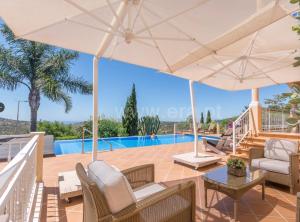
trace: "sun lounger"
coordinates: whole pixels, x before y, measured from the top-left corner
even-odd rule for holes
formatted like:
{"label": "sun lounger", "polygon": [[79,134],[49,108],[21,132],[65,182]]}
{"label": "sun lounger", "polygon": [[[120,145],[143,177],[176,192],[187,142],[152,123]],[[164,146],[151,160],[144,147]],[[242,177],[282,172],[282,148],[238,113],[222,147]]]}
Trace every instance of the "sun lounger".
{"label": "sun lounger", "polygon": [[204,147],[204,148],[206,151],[209,150],[214,152],[220,155],[226,155],[225,151],[227,151],[231,150],[231,146],[232,140],[229,138],[221,138],[217,140],[207,139],[209,138],[203,137],[202,139]]}
{"label": "sun lounger", "polygon": [[58,176],[59,195],[60,199],[69,202],[69,199],[73,197],[80,196],[82,195],[82,192],[80,180],[78,178],[75,170],[71,171],[68,171],[59,173]]}

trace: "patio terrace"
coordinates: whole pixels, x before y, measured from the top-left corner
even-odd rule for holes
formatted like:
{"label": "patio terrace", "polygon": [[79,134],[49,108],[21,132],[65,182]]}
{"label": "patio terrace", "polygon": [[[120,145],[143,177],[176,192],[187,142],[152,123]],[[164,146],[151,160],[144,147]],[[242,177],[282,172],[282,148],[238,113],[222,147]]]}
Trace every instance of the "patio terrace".
{"label": "patio terrace", "polygon": [[[233,201],[228,197],[220,193],[209,190],[208,205],[212,207],[208,209],[204,209],[204,201],[203,182],[200,175],[211,169],[225,164],[226,156],[220,164],[209,167],[202,168],[197,171],[192,168],[173,163],[171,156],[175,154],[193,150],[193,143],[185,143],[181,144],[177,144],[156,146],[141,148],[122,149],[109,152],[98,153],[98,159],[102,159],[116,166],[121,169],[148,163],[155,163],[155,181],[162,182],[169,186],[186,180],[194,180],[197,186],[196,195],[196,215],[197,221],[230,221],[233,213]],[[54,157],[44,159],[44,182],[45,186],[42,213],[42,221],[76,222],[82,221],[82,197],[71,199],[71,203],[67,204],[63,201],[59,200],[58,193],[58,172],[72,170],[77,162],[81,162],[85,165],[91,161],[91,154],[76,154]],[[278,185],[268,184],[266,188],[266,199],[261,201],[261,187],[258,186],[246,193],[242,199],[238,214],[238,220],[243,222],[256,221],[270,221],[274,222],[285,221],[295,221],[296,213],[296,196],[289,193],[289,189]]]}

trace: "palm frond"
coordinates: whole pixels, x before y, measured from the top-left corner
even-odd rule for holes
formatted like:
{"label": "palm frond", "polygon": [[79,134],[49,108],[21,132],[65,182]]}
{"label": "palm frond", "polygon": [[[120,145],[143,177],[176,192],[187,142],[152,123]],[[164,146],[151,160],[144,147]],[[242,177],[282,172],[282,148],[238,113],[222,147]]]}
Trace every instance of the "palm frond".
{"label": "palm frond", "polygon": [[43,95],[49,99],[50,100],[54,102],[60,103],[63,102],[65,106],[65,112],[69,112],[72,107],[72,104],[71,97],[69,96],[64,92],[63,91],[60,83],[55,80],[51,79],[53,78],[47,78],[49,79],[44,79],[43,83],[43,87],[41,88]]}
{"label": "palm frond", "polygon": [[63,88],[65,88],[68,92],[75,93],[87,94],[91,94],[92,92],[92,85],[83,79],[79,77],[73,77],[69,76],[65,78],[63,78],[60,80]]}

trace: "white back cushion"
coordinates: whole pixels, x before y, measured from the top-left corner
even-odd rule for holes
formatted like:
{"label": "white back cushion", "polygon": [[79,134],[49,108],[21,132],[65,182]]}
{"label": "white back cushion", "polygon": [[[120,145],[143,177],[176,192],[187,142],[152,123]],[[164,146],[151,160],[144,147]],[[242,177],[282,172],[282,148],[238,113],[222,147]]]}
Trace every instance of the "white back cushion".
{"label": "white back cushion", "polygon": [[94,161],[88,165],[88,177],[95,182],[103,193],[107,201],[109,207],[112,213],[116,213],[129,206],[132,204],[136,203],[136,199],[126,177],[119,171],[107,164],[103,161]]}
{"label": "white back cushion", "polygon": [[273,139],[269,139],[271,140],[267,140],[265,145],[264,152],[264,157],[267,158],[272,159],[285,161],[289,161],[289,156],[292,154],[296,154],[298,151],[298,143],[293,141],[285,140]]}

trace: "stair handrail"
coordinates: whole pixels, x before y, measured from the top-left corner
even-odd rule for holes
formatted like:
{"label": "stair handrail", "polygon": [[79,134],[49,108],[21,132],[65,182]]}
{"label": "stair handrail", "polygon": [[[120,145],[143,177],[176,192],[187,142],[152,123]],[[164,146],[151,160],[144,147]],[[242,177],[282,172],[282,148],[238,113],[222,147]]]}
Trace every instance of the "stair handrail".
{"label": "stair handrail", "polygon": [[[82,148],[81,152],[82,154],[86,153],[84,151],[84,144],[85,136],[85,132],[87,132],[91,134],[92,134],[92,132],[86,128],[84,127],[82,127]],[[113,150],[112,143],[111,143],[107,141],[102,138],[97,138],[100,140],[109,145],[110,149],[111,152]]]}
{"label": "stair handrail", "polygon": [[[251,111],[251,107],[248,107],[233,123],[233,154],[236,154],[236,149],[238,145],[242,142],[249,133],[250,132],[249,123],[249,112]],[[246,122],[247,123],[243,125],[239,132],[236,132],[237,127],[243,123],[244,122]],[[240,138],[241,133],[240,133],[241,131],[245,131],[242,135]],[[248,127],[247,128],[247,129],[244,128]]]}

